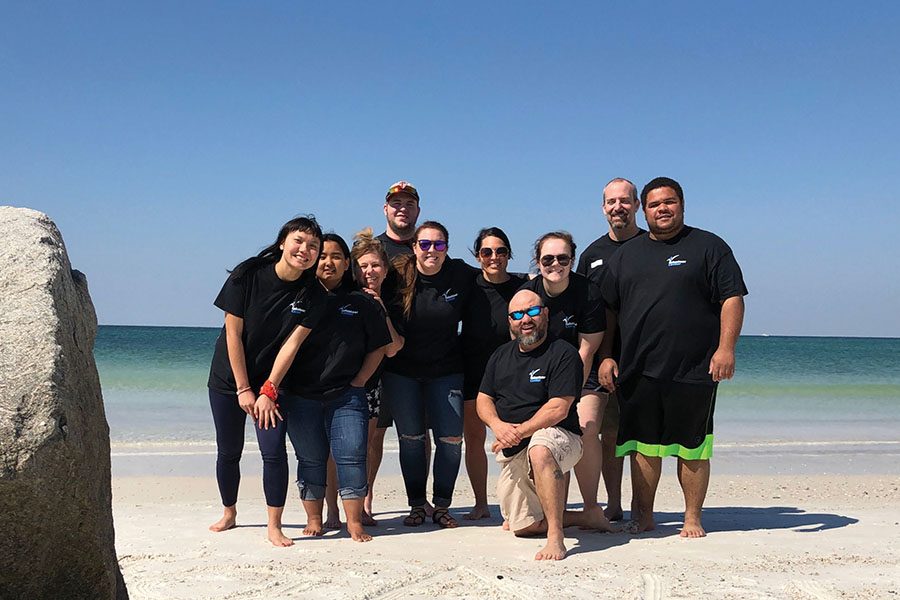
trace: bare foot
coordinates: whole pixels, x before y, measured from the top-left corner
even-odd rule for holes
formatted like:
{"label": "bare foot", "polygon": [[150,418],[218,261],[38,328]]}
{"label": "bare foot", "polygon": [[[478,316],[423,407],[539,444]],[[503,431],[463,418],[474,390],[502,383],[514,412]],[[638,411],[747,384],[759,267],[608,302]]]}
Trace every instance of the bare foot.
{"label": "bare foot", "polygon": [[503,523],[502,524],[502,530],[507,531],[509,531],[509,525],[508,520],[504,519]]}
{"label": "bare foot", "polygon": [[234,528],[236,525],[236,514],[230,514],[226,513],[221,519],[209,526],[209,530],[213,532],[222,532]]}
{"label": "bare foot", "polygon": [[639,534],[647,531],[651,531],[655,529],[655,523],[652,517],[646,518],[641,516],[636,519],[633,519],[624,525],[624,531],[631,534]]}
{"label": "bare foot", "polygon": [[347,528],[352,540],[359,542],[367,542],[373,539],[371,535],[366,532],[361,524],[352,524],[348,522]]}
{"label": "bare foot", "polygon": [[610,522],[621,521],[624,517],[624,513],[622,509],[621,505],[614,506],[609,505],[604,509],[604,513]]}
{"label": "bare foot", "polygon": [[607,532],[617,532],[618,530],[611,525],[600,506],[595,506],[583,511],[584,524],[579,527],[581,529],[595,530]]}
{"label": "bare foot", "polygon": [[303,534],[309,536],[322,536],[324,532],[321,517],[308,517],[308,522],[306,526],[303,531]]}
{"label": "bare foot", "polygon": [[489,508],[486,504],[484,505],[475,505],[470,512],[464,515],[464,519],[469,520],[478,520],[492,517]]}
{"label": "bare foot", "polygon": [[434,510],[434,508],[430,502],[426,501],[425,506],[424,504],[426,515],[428,518],[432,517]]}
{"label": "bare foot", "polygon": [[284,535],[280,527],[268,527],[268,539],[272,544],[273,546],[280,547],[288,547],[294,545],[294,541]]}
{"label": "bare foot", "polygon": [[342,528],[342,523],[339,516],[339,513],[335,514],[329,512],[328,517],[324,523],[324,529],[331,530],[338,530]]}
{"label": "bare foot", "polygon": [[705,537],[706,533],[698,519],[690,518],[685,517],[684,525],[680,533],[680,537],[687,538],[698,538]]}
{"label": "bare foot", "polygon": [[559,540],[552,540],[548,538],[547,544],[535,556],[535,560],[561,560],[565,558],[566,554],[566,549],[561,539]]}
{"label": "bare foot", "polygon": [[378,521],[374,519],[370,512],[365,510],[362,512],[361,519],[362,525],[367,526],[378,526]]}

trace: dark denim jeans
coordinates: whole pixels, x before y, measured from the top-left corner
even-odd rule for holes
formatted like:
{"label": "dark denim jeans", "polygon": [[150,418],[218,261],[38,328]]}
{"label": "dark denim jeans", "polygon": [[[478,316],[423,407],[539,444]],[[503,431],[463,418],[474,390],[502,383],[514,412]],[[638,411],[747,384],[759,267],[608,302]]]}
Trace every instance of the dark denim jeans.
{"label": "dark denim jeans", "polygon": [[[216,473],[221,498],[224,506],[236,505],[240,480],[240,462],[244,444],[245,426],[248,414],[240,408],[236,394],[226,394],[210,389],[209,396],[216,432],[217,449]],[[286,429],[284,422],[276,419],[276,427],[262,430],[254,423],[258,443],[263,461],[263,485],[267,505],[273,507],[284,507],[286,498],[288,485],[288,463],[286,451],[285,436]]]}
{"label": "dark denim jeans", "polygon": [[340,497],[344,499],[364,498],[368,492],[366,460],[368,421],[368,405],[364,388],[349,387],[334,399],[324,401],[285,394],[282,405],[285,409],[288,435],[295,450],[298,463],[297,481],[302,500],[320,500],[324,498],[327,476],[327,460],[330,452],[336,464]]}
{"label": "dark denim jeans", "polygon": [[381,401],[388,401],[398,432],[401,469],[410,506],[421,506],[425,504],[427,471],[426,452],[426,419],[433,432],[436,446],[434,461],[433,503],[435,507],[450,507],[461,458],[461,441],[463,426],[462,374],[454,374],[432,379],[412,378],[387,372],[382,376],[384,394]]}

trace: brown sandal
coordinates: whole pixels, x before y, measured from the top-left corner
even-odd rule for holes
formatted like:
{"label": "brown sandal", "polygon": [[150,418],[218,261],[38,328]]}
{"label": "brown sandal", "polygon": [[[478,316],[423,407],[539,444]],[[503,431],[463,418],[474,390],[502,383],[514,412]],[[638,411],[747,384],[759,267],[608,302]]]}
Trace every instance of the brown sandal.
{"label": "brown sandal", "polygon": [[417,527],[422,525],[427,517],[424,506],[415,506],[417,507],[412,507],[408,516],[404,518],[403,525],[411,527]]}
{"label": "brown sandal", "polygon": [[433,523],[438,525],[441,528],[457,528],[459,524],[450,514],[448,508],[436,508],[432,515],[432,519]]}

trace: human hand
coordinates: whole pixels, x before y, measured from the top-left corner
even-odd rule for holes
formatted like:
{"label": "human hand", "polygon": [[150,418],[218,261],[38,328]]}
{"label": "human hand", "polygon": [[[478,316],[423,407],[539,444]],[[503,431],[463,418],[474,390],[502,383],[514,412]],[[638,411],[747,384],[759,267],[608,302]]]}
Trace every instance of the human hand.
{"label": "human hand", "polygon": [[283,421],[283,418],[279,411],[278,405],[266,395],[260,395],[256,402],[255,408],[257,416],[257,424],[259,428],[267,429],[271,426],[273,428],[277,426],[276,418]]}
{"label": "human hand", "polygon": [[733,378],[735,367],[735,358],[734,351],[719,347],[713,355],[710,362],[709,373],[712,377],[713,381],[716,382]]}
{"label": "human hand", "polygon": [[601,363],[598,369],[598,379],[601,385],[610,392],[614,392],[616,388],[615,382],[619,374],[618,366],[615,360],[611,358],[606,358]]}
{"label": "human hand", "polygon": [[255,420],[257,416],[255,406],[257,398],[251,389],[246,389],[238,395],[238,402],[241,409],[243,410]]}

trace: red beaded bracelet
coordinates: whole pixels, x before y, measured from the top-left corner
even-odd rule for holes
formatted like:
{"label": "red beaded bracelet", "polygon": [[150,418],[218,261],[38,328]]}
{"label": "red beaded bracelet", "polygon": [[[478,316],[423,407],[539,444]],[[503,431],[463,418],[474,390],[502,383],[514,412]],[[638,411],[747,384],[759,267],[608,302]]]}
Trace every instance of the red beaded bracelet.
{"label": "red beaded bracelet", "polygon": [[278,393],[277,388],[273,385],[271,381],[266,380],[260,390],[260,394],[269,397],[271,400],[276,401],[278,397]]}

